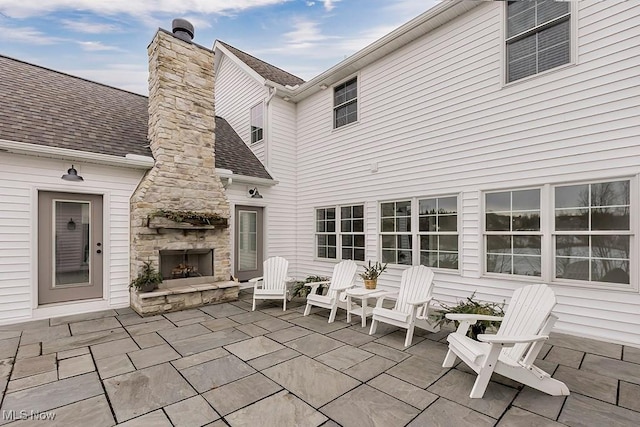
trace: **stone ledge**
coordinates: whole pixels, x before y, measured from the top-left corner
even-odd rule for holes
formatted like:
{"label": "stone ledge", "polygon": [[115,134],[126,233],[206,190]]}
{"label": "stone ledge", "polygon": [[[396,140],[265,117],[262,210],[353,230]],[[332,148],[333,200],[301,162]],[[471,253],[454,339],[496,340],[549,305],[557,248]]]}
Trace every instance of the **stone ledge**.
{"label": "stone ledge", "polygon": [[225,281],[208,284],[190,285],[167,289],[160,289],[150,292],[139,293],[133,287],[130,291],[130,305],[137,313],[143,316],[148,316],[187,309],[193,308],[209,304],[214,304],[238,300],[239,284],[233,281]]}

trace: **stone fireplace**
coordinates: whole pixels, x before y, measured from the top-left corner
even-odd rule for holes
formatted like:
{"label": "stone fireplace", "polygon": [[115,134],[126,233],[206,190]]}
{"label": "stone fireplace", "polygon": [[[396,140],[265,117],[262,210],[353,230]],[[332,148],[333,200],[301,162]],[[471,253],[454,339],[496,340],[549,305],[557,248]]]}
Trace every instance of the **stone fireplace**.
{"label": "stone fireplace", "polygon": [[[174,34],[159,29],[148,48],[149,62],[149,141],[155,164],[142,180],[131,199],[131,277],[136,277],[144,261],[151,261],[154,267],[160,270],[167,282],[161,285],[162,299],[153,300],[154,309],[144,309],[135,306],[143,299],[154,299],[154,296],[132,292],[132,305],[134,309],[150,314],[214,302],[213,295],[194,297],[190,304],[171,304],[167,296],[230,288],[230,235],[227,224],[230,214],[230,207],[222,184],[215,172],[214,52],[192,42],[193,26],[184,20],[174,20]],[[217,219],[213,223],[179,222],[175,220],[177,214]],[[237,299],[237,288],[234,295],[230,291],[219,295],[222,299]]]}

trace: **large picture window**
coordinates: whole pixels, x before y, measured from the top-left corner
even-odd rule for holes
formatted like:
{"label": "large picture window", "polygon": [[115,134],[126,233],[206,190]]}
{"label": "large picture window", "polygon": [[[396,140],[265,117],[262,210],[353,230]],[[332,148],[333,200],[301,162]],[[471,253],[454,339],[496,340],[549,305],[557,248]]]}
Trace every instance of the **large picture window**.
{"label": "large picture window", "polygon": [[485,226],[486,272],[491,273],[498,273],[516,275],[541,276],[541,239],[542,235],[540,225],[540,189],[525,190],[485,193]]}
{"label": "large picture window", "polygon": [[630,181],[613,181],[597,183],[555,187],[554,232],[555,236],[555,277],[565,279],[626,284],[630,284],[630,257],[631,241],[630,206]]}
{"label": "large picture window", "polygon": [[537,0],[533,1],[507,1],[507,29],[506,40],[507,72],[507,83],[532,75],[569,63],[571,59],[571,41],[570,2],[550,0]]}
{"label": "large picture window", "polygon": [[348,205],[342,206],[316,209],[316,254],[317,258],[364,261],[365,255],[364,212],[364,205]]}
{"label": "large picture window", "polygon": [[458,269],[458,250],[457,197],[447,197],[423,199],[418,201],[419,211],[418,231],[420,244],[420,264],[431,267],[453,269]]}
{"label": "large picture window", "polygon": [[358,110],[357,95],[357,77],[334,87],[334,128],[338,128],[357,121]]}

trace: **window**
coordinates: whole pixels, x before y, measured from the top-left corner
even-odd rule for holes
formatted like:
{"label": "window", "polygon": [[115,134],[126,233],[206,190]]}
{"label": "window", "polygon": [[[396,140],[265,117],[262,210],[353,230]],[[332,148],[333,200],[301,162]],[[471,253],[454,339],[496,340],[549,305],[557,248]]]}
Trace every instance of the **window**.
{"label": "window", "polygon": [[364,213],[364,205],[356,205],[352,206],[344,206],[340,208],[340,221],[341,225],[340,230],[340,236],[343,260],[347,259],[359,261],[364,261],[365,257]]}
{"label": "window", "polygon": [[565,1],[543,0],[533,1],[508,1],[507,6],[507,29],[506,40],[507,72],[507,83],[532,75],[569,63],[571,59],[571,46],[570,3]]}
{"label": "window", "polygon": [[518,275],[541,276],[541,239],[542,235],[540,225],[540,189],[531,189],[529,190],[494,192],[485,194],[485,236],[486,272]]}
{"label": "window", "polygon": [[250,114],[251,132],[251,143],[255,143],[263,140],[263,125],[264,122],[263,117],[263,104],[261,103],[251,108]]}
{"label": "window", "polygon": [[449,197],[422,199],[418,201],[419,210],[418,216],[420,251],[420,264],[437,268],[458,269],[457,197]]}
{"label": "window", "polygon": [[[316,209],[316,255],[318,258],[337,259],[340,253],[342,260],[350,259],[357,261],[364,261],[365,255],[364,212],[364,205],[351,205]],[[339,229],[335,226],[339,223]]]}
{"label": "window", "polygon": [[337,255],[336,221],[336,208],[322,208],[320,209],[316,209],[316,245],[317,249],[316,254],[318,258],[323,258],[336,259]]}
{"label": "window", "polygon": [[357,121],[357,78],[354,78],[344,83],[334,87],[334,128],[338,128]]}
{"label": "window", "polygon": [[411,200],[381,203],[381,238],[382,260],[383,263],[412,265],[412,245],[411,222]]}
{"label": "window", "polygon": [[614,181],[601,183],[561,186],[555,187],[555,204],[554,209],[555,277],[565,279],[626,284],[630,284],[630,250],[631,246],[630,209],[630,181]]}

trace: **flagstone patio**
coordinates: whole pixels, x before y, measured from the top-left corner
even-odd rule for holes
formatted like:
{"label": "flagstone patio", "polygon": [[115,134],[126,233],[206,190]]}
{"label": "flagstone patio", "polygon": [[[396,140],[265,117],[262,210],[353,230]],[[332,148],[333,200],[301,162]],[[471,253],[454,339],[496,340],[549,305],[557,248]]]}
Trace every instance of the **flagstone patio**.
{"label": "flagstone patio", "polygon": [[[241,291],[239,301],[143,318],[129,308],[0,327],[0,425],[101,426],[232,426],[405,426],[640,426],[640,349],[553,333],[537,364],[567,384],[572,394],[567,397],[551,397],[495,375],[483,399],[468,398],[474,377],[464,365],[445,370],[441,366],[446,350],[446,332],[431,334],[418,330],[411,347],[403,349],[404,332],[381,325],[376,335],[370,337],[357,316],[349,325],[342,310],[333,324],[327,324],[328,311],[318,310],[303,318],[303,301],[293,301],[285,313],[278,303],[260,303],[257,311],[251,312],[251,292]],[[55,414],[54,420],[42,419]]]}

